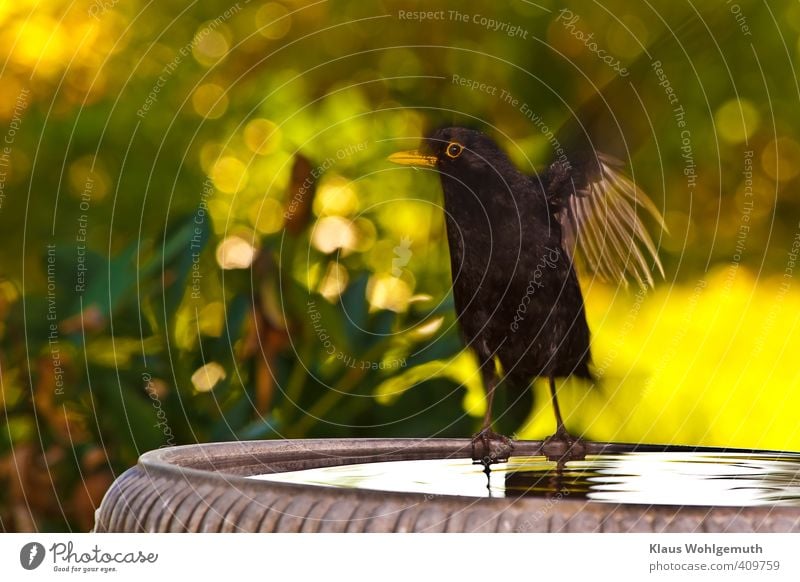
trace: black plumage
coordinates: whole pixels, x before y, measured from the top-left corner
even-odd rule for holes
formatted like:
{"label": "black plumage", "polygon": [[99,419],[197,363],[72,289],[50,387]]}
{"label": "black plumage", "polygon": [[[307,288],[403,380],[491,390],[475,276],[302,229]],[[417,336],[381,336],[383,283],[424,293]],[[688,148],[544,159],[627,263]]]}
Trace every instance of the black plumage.
{"label": "black plumage", "polygon": [[437,132],[428,143],[463,145],[463,151],[456,159],[439,154],[437,158],[444,195],[455,304],[463,334],[484,364],[497,355],[508,378],[528,383],[535,376],[580,376],[589,379],[589,336],[580,292],[571,262],[561,247],[561,226],[554,218],[555,207],[538,181],[518,171],[502,151],[485,135],[462,128],[449,128]]}
{"label": "black plumage", "polygon": [[389,157],[396,163],[430,167],[439,173],[443,190],[455,305],[465,343],[477,353],[487,391],[487,412],[483,428],[474,441],[484,445],[475,456],[487,455],[491,462],[508,454],[494,442],[509,445],[508,439],[492,432],[492,399],[499,380],[495,361],[499,362],[505,381],[525,388],[536,376],[549,378],[557,424],[554,438],[570,449],[578,442],[565,429],[556,398],[556,378],[574,376],[593,381],[590,369],[590,335],[575,267],[577,258],[603,278],[622,279],[627,275],[644,285],[652,284],[651,266],[661,269],[653,244],[636,213],[637,206],[643,206],[660,220],[656,207],[618,169],[613,161],[604,155],[574,157],[581,162],[573,167],[567,159],[559,159],[538,175],[530,176],[519,171],[493,140],[478,131],[457,127],[441,129],[426,138],[419,152],[402,152]]}

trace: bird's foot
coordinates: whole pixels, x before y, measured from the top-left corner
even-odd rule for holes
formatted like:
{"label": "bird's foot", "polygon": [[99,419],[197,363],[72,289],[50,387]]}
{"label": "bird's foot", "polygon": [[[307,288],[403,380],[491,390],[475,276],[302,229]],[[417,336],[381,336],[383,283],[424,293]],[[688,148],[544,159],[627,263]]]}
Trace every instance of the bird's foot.
{"label": "bird's foot", "polygon": [[556,433],[544,440],[541,450],[544,455],[551,461],[560,461],[581,460],[585,458],[586,454],[586,450],[585,441],[572,435],[565,429],[561,427]]}
{"label": "bird's foot", "polygon": [[487,427],[472,437],[472,457],[474,462],[483,464],[485,468],[494,463],[498,463],[507,461],[513,449],[513,443],[508,437],[494,432]]}

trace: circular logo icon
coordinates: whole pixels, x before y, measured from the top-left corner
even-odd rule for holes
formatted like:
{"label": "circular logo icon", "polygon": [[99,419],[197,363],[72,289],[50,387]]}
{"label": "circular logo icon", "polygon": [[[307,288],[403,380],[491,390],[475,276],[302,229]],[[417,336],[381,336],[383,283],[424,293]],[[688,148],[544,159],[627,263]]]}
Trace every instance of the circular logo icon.
{"label": "circular logo icon", "polygon": [[27,570],[33,570],[41,565],[45,557],[45,549],[43,545],[37,542],[30,542],[23,546],[20,552],[20,562],[23,568]]}

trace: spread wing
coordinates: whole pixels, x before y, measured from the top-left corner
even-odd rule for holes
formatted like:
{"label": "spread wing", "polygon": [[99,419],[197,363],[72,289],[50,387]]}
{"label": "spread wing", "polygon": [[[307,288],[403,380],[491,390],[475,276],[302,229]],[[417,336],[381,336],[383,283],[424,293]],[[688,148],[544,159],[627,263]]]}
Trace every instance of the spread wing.
{"label": "spread wing", "polygon": [[[708,26],[727,17],[724,10],[714,8],[705,14],[693,12],[677,26],[669,28],[633,62],[627,66],[628,74],[616,77],[598,90],[574,112],[556,134],[561,154],[541,177],[562,229],[562,243],[566,252],[571,253],[579,268],[616,283],[632,280],[643,286],[653,286],[655,273],[664,274],[654,242],[642,219],[649,214],[653,223],[666,231],[663,218],[654,204],[626,173],[622,163],[616,159],[628,159],[648,141],[654,138],[653,119],[667,118],[672,114],[667,99],[655,99],[645,105],[639,90],[650,88],[659,81],[652,71],[653,60],[684,54],[689,48],[696,55],[710,54]],[[714,26],[715,33],[732,27]]]}
{"label": "spread wing", "polygon": [[[663,218],[655,205],[634,182],[623,173],[620,162],[599,152],[596,156],[596,165],[589,174],[571,167],[564,167],[563,162],[555,162],[550,168],[550,176],[556,180],[550,184],[561,189],[557,214],[562,230],[562,246],[576,261],[579,267],[609,282],[626,282],[630,279],[645,287],[654,285],[653,273],[657,272],[664,276],[664,271],[656,247],[641,218],[642,210],[651,216],[660,227],[666,230]],[[572,176],[579,173],[578,181]]]}

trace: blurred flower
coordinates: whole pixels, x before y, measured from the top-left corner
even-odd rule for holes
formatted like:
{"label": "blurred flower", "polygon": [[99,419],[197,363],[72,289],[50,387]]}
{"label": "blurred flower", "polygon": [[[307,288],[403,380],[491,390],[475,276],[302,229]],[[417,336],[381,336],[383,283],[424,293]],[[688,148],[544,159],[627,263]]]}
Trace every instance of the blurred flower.
{"label": "blurred flower", "polygon": [[352,221],[336,216],[331,216],[320,219],[314,226],[311,237],[311,242],[314,247],[324,253],[329,254],[339,249],[346,251],[354,249],[357,244],[357,232]]}
{"label": "blurred flower", "polygon": [[216,362],[210,362],[196,370],[191,377],[192,384],[198,392],[209,392],[222,380],[226,379],[226,373],[223,367]]}
{"label": "blurred flower", "polygon": [[401,278],[388,275],[376,275],[370,278],[367,288],[367,298],[370,304],[373,309],[383,309],[398,312],[404,312],[407,308],[412,295],[412,290],[410,285],[406,281]]}
{"label": "blurred flower", "polygon": [[227,270],[249,268],[256,256],[257,250],[250,242],[238,236],[234,235],[226,238],[219,243],[216,250],[216,260],[220,267]]}

